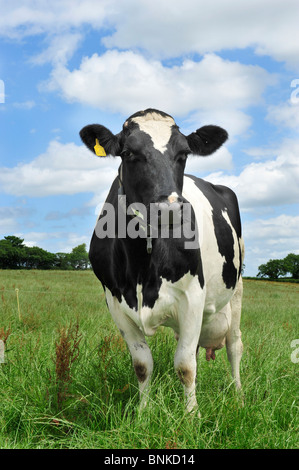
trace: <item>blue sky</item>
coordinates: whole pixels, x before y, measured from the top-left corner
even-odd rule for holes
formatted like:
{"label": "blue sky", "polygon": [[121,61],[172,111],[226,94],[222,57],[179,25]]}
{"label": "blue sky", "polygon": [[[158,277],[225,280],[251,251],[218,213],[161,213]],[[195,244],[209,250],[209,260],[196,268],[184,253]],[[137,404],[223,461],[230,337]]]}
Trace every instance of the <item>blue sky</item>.
{"label": "blue sky", "polygon": [[246,250],[245,275],[256,275],[260,264],[272,258],[282,258],[291,252],[299,253],[298,225],[299,171],[299,4],[297,0],[215,0],[208,2],[200,0],[127,0],[122,2],[115,0],[26,0],[0,1],[0,237],[13,234],[22,237],[29,246],[37,245],[52,252],[70,252],[75,245],[89,242],[99,209],[116,174],[120,158],[98,159],[84,147],[79,137],[80,128],[91,123],[101,123],[117,134],[128,115],[151,106],[171,114],[184,133],[191,132],[205,124],[219,124],[228,131],[230,138],[223,148],[209,158],[189,157],[187,171],[213,182],[230,186],[239,197]]}

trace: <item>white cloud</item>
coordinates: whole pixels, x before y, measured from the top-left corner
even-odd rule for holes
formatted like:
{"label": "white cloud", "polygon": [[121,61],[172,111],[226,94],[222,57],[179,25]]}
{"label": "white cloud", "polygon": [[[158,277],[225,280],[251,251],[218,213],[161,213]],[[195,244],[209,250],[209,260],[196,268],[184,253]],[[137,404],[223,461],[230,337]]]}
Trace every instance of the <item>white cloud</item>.
{"label": "white cloud", "polygon": [[84,243],[87,245],[87,251],[89,246],[92,231],[89,231],[91,232],[85,235],[80,235],[77,233],[71,232],[67,233],[59,243],[58,248],[60,252],[70,253],[74,247]]}
{"label": "white cloud", "polygon": [[21,2],[18,0],[11,0],[8,2],[5,0],[0,0],[0,9],[1,13],[0,22],[0,35],[12,38],[20,39],[27,36],[31,36],[45,33],[50,35],[67,31],[67,30],[80,27],[85,24],[89,24],[95,28],[101,28],[106,20],[112,13],[115,2],[112,0],[112,6],[109,0],[101,0],[100,2],[96,0],[52,0],[49,2],[46,0],[26,0],[26,2]]}
{"label": "white cloud", "polygon": [[233,166],[233,161],[231,153],[227,149],[226,147],[221,147],[220,149],[210,156],[204,157],[189,155],[187,161],[185,171],[185,173],[191,173],[189,174],[199,175],[205,172],[220,170],[232,170]]}
{"label": "white cloud", "polygon": [[206,179],[215,184],[223,184],[233,189],[237,195],[242,209],[252,209],[256,207],[290,204],[294,204],[298,203],[299,197],[299,163],[298,159],[299,147],[299,141],[292,141],[286,140],[277,151],[277,158],[261,162],[255,162],[247,165],[239,175],[227,175],[222,172],[212,173]]}
{"label": "white cloud", "polygon": [[78,146],[73,143],[63,144],[56,141],[51,141],[45,153],[39,156],[28,163],[19,164],[12,168],[2,167],[0,175],[0,184],[4,192],[18,196],[25,196],[38,197],[61,194],[69,195],[84,192],[96,193],[108,187],[116,176],[119,163],[119,159],[110,158],[102,159],[97,158],[88,150],[83,146]]}
{"label": "white cloud", "polygon": [[44,220],[51,221],[55,221],[67,219],[72,219],[70,218],[76,217],[83,218],[88,216],[89,215],[89,211],[88,211],[86,206],[83,206],[79,207],[75,207],[67,212],[59,210],[53,210],[49,212],[45,215]]}
{"label": "white cloud", "polygon": [[293,216],[282,214],[276,217],[265,219],[258,219],[244,224],[244,235],[247,240],[251,239],[258,240],[265,240],[270,245],[280,245],[292,241],[293,245],[296,244],[297,252],[299,248],[299,234],[298,230],[299,224],[299,216]]}
{"label": "white cloud", "polygon": [[72,57],[78,46],[83,37],[81,33],[67,33],[65,34],[60,34],[51,38],[50,43],[47,49],[43,50],[39,55],[33,56],[30,60],[31,63],[37,65],[42,65],[48,62],[52,63],[56,66],[59,64],[65,64]]}
{"label": "white cloud", "polygon": [[299,70],[298,48],[299,38],[298,20],[299,5],[297,0],[245,0],[238,2],[234,0],[215,0],[208,2],[201,0],[164,0],[158,4],[150,0],[127,0],[123,2],[116,0],[55,0],[49,2],[45,0],[28,0],[24,3],[17,0],[0,0],[0,34],[7,37],[19,39],[30,35],[45,34],[52,36],[81,30],[84,25],[89,25],[95,30],[101,31],[104,36],[103,42],[107,48],[136,49],[143,50],[158,58],[176,57],[192,53],[204,54],[237,48],[241,49],[251,47],[260,55],[268,55],[279,61],[284,61],[290,66]]}
{"label": "white cloud", "polygon": [[12,233],[19,229],[21,226],[27,228],[32,226],[32,222],[31,218],[34,212],[31,208],[27,208],[24,204],[20,206],[8,207],[0,207],[0,232],[4,237],[8,234]]}
{"label": "white cloud", "polygon": [[182,131],[185,135],[187,135],[199,127],[199,125],[210,124],[215,124],[227,129],[229,136],[229,143],[234,143],[238,136],[246,136],[252,124],[252,119],[250,115],[245,113],[244,111],[233,106],[233,102],[224,106],[222,106],[219,101],[219,106],[211,107],[207,106],[192,113],[190,117],[184,120]]}
{"label": "white cloud", "polygon": [[281,105],[275,105],[269,106],[267,116],[266,115],[267,120],[271,122],[280,127],[287,127],[291,129],[299,129],[299,104],[293,104],[290,100],[289,102],[280,104]]}
{"label": "white cloud", "polygon": [[57,67],[53,70],[50,80],[43,84],[42,88],[53,91],[59,91],[67,101],[78,102],[114,112],[120,112],[127,116],[138,110],[152,107],[163,110],[176,116],[185,116],[194,111],[203,118],[211,117],[213,123],[213,114],[217,112],[221,120],[229,123],[231,128],[227,131],[231,134],[243,131],[250,123],[250,118],[244,114],[243,109],[261,103],[262,95],[267,85],[273,84],[275,79],[261,67],[241,64],[224,60],[213,54],[206,54],[200,62],[185,60],[181,66],[165,67],[158,61],[145,59],[141,54],[130,51],[121,52],[115,50],[107,52],[101,56],[94,54],[90,57],[84,57],[79,69],[71,71],[64,66]]}
{"label": "white cloud", "polygon": [[16,230],[19,226],[18,220],[16,215],[11,208],[11,213],[4,213],[3,208],[1,208],[0,211],[0,233],[6,235]]}
{"label": "white cloud", "polygon": [[245,275],[250,275],[255,276],[258,271],[258,266],[266,262],[270,259],[283,259],[287,254],[292,253],[299,254],[299,237],[298,232],[299,220],[299,216],[293,216],[282,214],[276,217],[265,219],[258,218],[252,221],[243,223],[243,233],[245,244]]}
{"label": "white cloud", "polygon": [[13,103],[13,106],[18,109],[25,110],[31,110],[36,105],[35,101],[31,100],[27,100],[29,101],[21,102],[17,102]]}
{"label": "white cloud", "polygon": [[71,252],[74,247],[85,242],[88,247],[90,239],[90,235],[78,235],[78,233],[62,231],[60,232],[17,232],[15,235],[23,239],[24,239],[24,244],[29,247],[38,246],[44,249],[53,253],[59,252],[63,252],[67,253]]}
{"label": "white cloud", "polygon": [[159,3],[159,7],[153,2],[149,0],[141,2],[137,0],[128,0],[123,6],[119,6],[117,12],[113,17],[115,31],[104,39],[104,44],[110,48],[116,47],[122,49],[139,47],[159,57],[177,57],[186,53],[195,52],[202,54],[230,49],[252,47],[259,55],[269,55],[279,61],[286,61],[289,65],[298,69],[299,65],[298,54],[299,33],[298,26],[299,5],[297,0],[274,0],[270,1],[252,0],[236,2],[235,0],[214,0],[210,2],[195,0],[165,0]]}
{"label": "white cloud", "polygon": [[266,146],[262,148],[260,147],[252,147],[247,149],[243,149],[243,152],[248,155],[252,157],[254,157],[254,159],[259,160],[263,159],[266,157],[275,157],[277,154],[277,148],[272,148],[268,146]]}

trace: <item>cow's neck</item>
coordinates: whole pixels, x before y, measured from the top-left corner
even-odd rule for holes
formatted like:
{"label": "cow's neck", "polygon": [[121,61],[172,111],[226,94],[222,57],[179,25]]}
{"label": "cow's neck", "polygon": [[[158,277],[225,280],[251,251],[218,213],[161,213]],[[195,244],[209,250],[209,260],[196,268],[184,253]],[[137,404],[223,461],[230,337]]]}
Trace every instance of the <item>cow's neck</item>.
{"label": "cow's neck", "polygon": [[146,250],[148,254],[152,254],[152,234],[151,236],[152,230],[150,224],[147,223],[147,221],[140,217],[140,212],[136,209],[135,209],[133,204],[130,204],[132,214],[127,214],[127,209],[126,196],[123,183],[122,172],[122,164],[121,164],[118,171],[118,179],[119,183],[118,196],[118,204],[121,210],[123,210],[125,214],[129,216],[130,218],[137,217],[142,230],[144,230],[146,239]]}

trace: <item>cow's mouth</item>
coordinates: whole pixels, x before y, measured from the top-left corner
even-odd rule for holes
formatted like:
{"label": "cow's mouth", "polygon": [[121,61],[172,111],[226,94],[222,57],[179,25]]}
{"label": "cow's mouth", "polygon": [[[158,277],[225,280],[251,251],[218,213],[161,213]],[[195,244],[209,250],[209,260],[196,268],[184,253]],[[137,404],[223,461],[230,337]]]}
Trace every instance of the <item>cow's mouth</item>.
{"label": "cow's mouth", "polygon": [[173,228],[182,224],[182,202],[175,202],[171,203],[165,202],[161,202],[159,203],[153,203],[153,216],[154,224],[157,227],[161,228],[165,227],[169,227],[169,229]]}

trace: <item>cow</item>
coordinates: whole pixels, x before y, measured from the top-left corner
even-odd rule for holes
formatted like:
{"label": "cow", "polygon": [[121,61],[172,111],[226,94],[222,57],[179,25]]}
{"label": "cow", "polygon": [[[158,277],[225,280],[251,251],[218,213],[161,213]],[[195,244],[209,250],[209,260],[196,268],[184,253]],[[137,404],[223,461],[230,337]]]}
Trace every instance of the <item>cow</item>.
{"label": "cow", "polygon": [[[122,131],[116,135],[102,125],[94,124],[84,127],[80,132],[81,139],[91,151],[100,155],[121,156],[121,162],[117,176],[113,182],[99,218],[90,243],[89,258],[95,274],[104,288],[107,305],[112,316],[131,353],[133,365],[139,384],[141,410],[147,404],[153,365],[152,354],[145,337],[154,335],[160,325],[171,327],[177,340],[174,364],[178,377],[183,385],[187,412],[199,412],[196,397],[196,383],[197,355],[199,347],[206,348],[206,360],[215,359],[215,351],[225,345],[234,383],[237,389],[241,388],[239,368],[243,347],[241,339],[240,324],[242,296],[242,278],[241,274],[244,252],[238,203],[235,193],[225,186],[215,185],[191,175],[183,174],[188,154],[207,156],[217,150],[228,138],[227,132],[219,126],[206,125],[185,137],[171,116],[155,109],[147,109],[131,115],[123,125]],[[138,236],[130,236],[128,231],[124,233],[120,220],[128,226],[132,223],[139,227]],[[101,234],[111,219],[113,223],[109,235]],[[145,213],[138,209],[136,203],[146,209]],[[167,236],[162,236],[164,228],[168,229]],[[107,219],[108,207],[113,209]],[[151,212],[158,216],[149,218]],[[152,219],[156,219],[156,225],[151,223]],[[190,230],[183,230],[188,225]]]}

